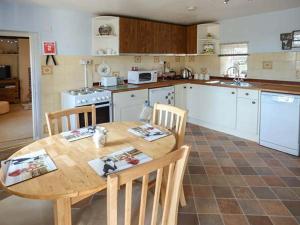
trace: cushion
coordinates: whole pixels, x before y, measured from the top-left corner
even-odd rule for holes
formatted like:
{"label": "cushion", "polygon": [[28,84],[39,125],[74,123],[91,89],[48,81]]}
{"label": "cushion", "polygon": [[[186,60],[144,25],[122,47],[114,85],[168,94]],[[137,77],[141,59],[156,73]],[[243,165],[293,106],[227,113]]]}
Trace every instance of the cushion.
{"label": "cushion", "polygon": [[10,108],[9,106],[9,102],[5,101],[0,101],[0,114],[4,114],[9,112]]}

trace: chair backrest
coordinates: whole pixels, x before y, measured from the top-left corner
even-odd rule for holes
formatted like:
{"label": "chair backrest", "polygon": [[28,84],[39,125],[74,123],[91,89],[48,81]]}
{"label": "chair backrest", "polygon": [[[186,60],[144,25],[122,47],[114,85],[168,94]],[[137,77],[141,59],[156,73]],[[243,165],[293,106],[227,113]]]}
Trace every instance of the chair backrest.
{"label": "chair backrest", "polygon": [[154,124],[162,126],[173,131],[176,137],[177,145],[176,143],[177,148],[180,148],[184,143],[184,139],[186,126],[187,116],[187,111],[184,110],[170,105],[159,104],[155,103],[157,104],[154,104],[152,122]]}
{"label": "chair backrest", "polygon": [[[80,126],[79,118],[81,113],[84,120],[84,125],[86,128],[89,124],[88,115],[88,113],[91,113],[91,125],[94,126],[96,125],[96,114],[95,107],[96,106],[92,105],[90,106],[86,106],[69,109],[64,110],[55,112],[48,113],[44,114],[46,115],[46,119],[49,135],[51,136],[58,133],[62,132],[62,120],[65,119],[66,129],[69,130],[79,128]],[[71,127],[71,117],[74,117],[76,122],[75,127]]]}
{"label": "chair backrest", "polygon": [[[149,174],[156,171],[156,181],[151,216],[151,225],[161,224],[162,225],[177,225],[177,215],[180,195],[182,186],[182,182],[187,161],[190,150],[189,146],[184,146],[179,150],[174,151],[160,158],[127,170],[122,171],[118,173],[109,175],[107,181],[107,225],[118,225],[118,194],[120,186],[125,185],[125,208],[124,225],[130,225],[132,220],[131,216],[132,208],[132,196],[135,198],[140,198],[139,220],[139,225],[144,225],[146,214],[146,206],[150,208],[147,204],[147,196],[149,180]],[[137,196],[137,194],[132,195],[132,190],[133,182],[142,177],[141,196]],[[164,200],[162,203],[162,214],[161,223],[158,222],[159,203],[162,190],[164,191]]]}

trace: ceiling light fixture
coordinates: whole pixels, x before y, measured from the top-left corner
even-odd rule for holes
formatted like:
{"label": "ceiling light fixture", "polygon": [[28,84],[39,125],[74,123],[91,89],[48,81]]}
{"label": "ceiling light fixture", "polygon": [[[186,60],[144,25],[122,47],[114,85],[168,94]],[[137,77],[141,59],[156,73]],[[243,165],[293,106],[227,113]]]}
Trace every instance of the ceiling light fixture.
{"label": "ceiling light fixture", "polygon": [[195,6],[191,6],[187,7],[188,12],[189,11],[193,11],[197,9],[197,7]]}
{"label": "ceiling light fixture", "polygon": [[224,4],[228,5],[230,0],[224,0]]}

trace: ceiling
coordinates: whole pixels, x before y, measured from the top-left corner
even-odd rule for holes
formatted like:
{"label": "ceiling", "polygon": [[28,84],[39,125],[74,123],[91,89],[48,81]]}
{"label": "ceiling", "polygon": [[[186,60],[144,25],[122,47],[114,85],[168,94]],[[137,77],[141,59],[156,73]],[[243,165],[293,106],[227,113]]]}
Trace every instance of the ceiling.
{"label": "ceiling", "polygon": [[[230,0],[228,5],[224,4],[224,0],[6,0],[10,2],[32,3],[44,6],[80,10],[99,15],[109,14],[114,15],[120,15],[150,19],[176,23],[187,24],[215,21],[232,18],[257,14],[293,8],[300,7],[300,0]],[[197,8],[193,11],[188,11],[186,7],[194,6]]]}

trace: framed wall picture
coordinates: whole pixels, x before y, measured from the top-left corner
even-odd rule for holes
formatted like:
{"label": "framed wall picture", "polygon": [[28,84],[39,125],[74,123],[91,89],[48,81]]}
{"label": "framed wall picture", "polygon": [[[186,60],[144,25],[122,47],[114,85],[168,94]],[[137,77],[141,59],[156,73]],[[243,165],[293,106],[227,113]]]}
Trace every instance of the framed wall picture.
{"label": "framed wall picture", "polygon": [[292,48],[300,48],[300,30],[296,30],[298,31],[293,31],[292,46]]}
{"label": "framed wall picture", "polygon": [[292,49],[293,37],[293,33],[284,33],[280,35],[280,38],[282,42],[282,50],[290,50]]}
{"label": "framed wall picture", "polygon": [[55,50],[57,50],[56,46],[56,42],[54,41],[44,41],[43,44],[43,55],[56,55],[57,51]]}

